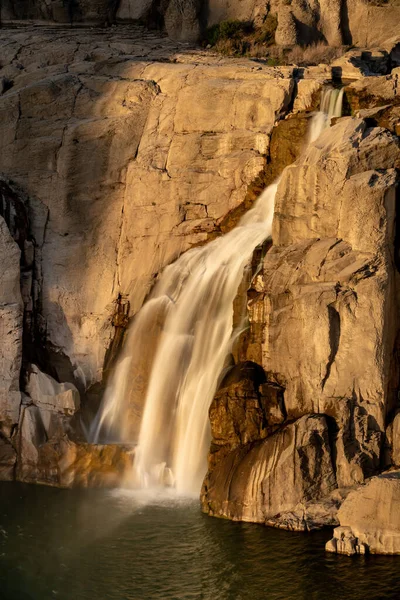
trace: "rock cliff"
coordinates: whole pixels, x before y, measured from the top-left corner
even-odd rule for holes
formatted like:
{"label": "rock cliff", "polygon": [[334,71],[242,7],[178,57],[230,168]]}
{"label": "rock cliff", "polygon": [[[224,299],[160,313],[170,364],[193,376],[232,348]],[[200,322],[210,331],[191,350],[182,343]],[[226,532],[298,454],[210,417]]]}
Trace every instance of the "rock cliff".
{"label": "rock cliff", "polygon": [[[283,172],[276,197],[272,248],[265,257],[262,272],[256,276],[249,298],[250,331],[241,354],[262,366],[268,380],[282,387],[285,419],[278,436],[291,440],[293,428],[308,429],[308,419],[317,419],[321,432],[287,452],[273,436],[263,441],[243,440],[216,463],[213,448],[210,457],[210,471],[204,483],[203,506],[209,513],[264,522],[272,516],[279,525],[294,528],[293,517],[287,522],[288,505],[295,511],[298,503],[306,505],[310,498],[303,480],[314,482],[312,500],[330,496],[328,492],[357,484],[379,471],[386,425],[397,402],[398,369],[395,359],[398,312],[396,293],[397,272],[395,215],[396,209],[397,169],[400,163],[399,141],[392,133],[353,118],[344,118],[318,138],[297,161]],[[216,430],[224,427],[227,412],[220,410],[222,389],[210,410],[214,444],[221,442]],[[272,499],[269,481],[285,473],[281,482],[275,480],[274,493],[283,495],[279,503]],[[295,528],[311,527],[302,513]],[[285,468],[286,456],[303,467]],[[243,491],[238,495],[234,480],[239,479]],[[295,477],[296,485],[288,485],[289,473]]]}
{"label": "rock cliff", "polygon": [[372,47],[381,45],[391,38],[398,37],[397,24],[400,17],[400,6],[397,0],[372,1],[368,0],[273,0],[266,2],[262,0],[162,0],[66,0],[3,0],[2,11],[3,22],[25,19],[62,23],[91,23],[105,25],[117,22],[141,21],[157,28],[165,29],[172,38],[188,41],[196,41],[206,28],[223,21],[236,20],[262,25],[270,13],[277,16],[276,44],[286,46],[323,41],[330,45],[352,44],[357,46]]}
{"label": "rock cliff", "polygon": [[[16,451],[28,470],[17,468],[18,477],[33,479],[39,458],[35,449],[69,434],[77,445],[85,439],[84,431],[97,408],[107,374],[120,345],[130,317],[138,311],[161,269],[188,249],[220,233],[227,216],[243,205],[249,187],[266,165],[270,136],[275,124],[290,108],[296,92],[292,69],[274,69],[244,60],[237,63],[197,52],[137,28],[121,30],[117,42],[113,33],[24,29],[4,30],[1,35],[3,92],[0,97],[0,169],[4,176],[2,185],[4,253],[9,263],[3,275],[5,294],[2,304],[5,346],[1,406],[1,429],[4,440],[6,469]],[[55,387],[57,383],[80,395],[81,409],[75,414],[59,414],[66,395]],[[35,399],[34,377],[41,380],[41,393],[52,400]],[[48,460],[48,469],[58,469],[58,458],[54,455],[55,466]],[[43,434],[35,437],[38,427]]]}

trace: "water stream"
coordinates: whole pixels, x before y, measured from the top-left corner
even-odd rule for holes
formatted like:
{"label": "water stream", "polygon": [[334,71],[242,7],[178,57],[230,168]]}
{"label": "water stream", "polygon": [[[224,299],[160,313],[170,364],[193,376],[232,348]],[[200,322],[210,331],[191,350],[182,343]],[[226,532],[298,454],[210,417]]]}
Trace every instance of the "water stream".
{"label": "water stream", "polygon": [[[160,484],[174,486],[181,493],[198,493],[206,470],[206,458],[210,440],[208,411],[233,340],[233,303],[245,269],[251,258],[255,248],[271,235],[275,195],[279,183],[274,183],[263,192],[253,207],[241,220],[236,228],[205,246],[188,251],[174,263],[165,268],[150,298],[136,316],[129,332],[124,352],[107,389],[99,414],[92,428],[92,440],[98,441],[100,433],[105,431],[123,441],[133,441],[129,414],[140,413],[137,397],[132,402],[132,389],[138,388],[140,394],[145,397],[144,408],[136,452],[134,482],[142,488]],[[332,116],[340,116],[343,92],[332,88],[326,88],[322,95],[321,110],[312,120],[308,142],[312,143],[330,122]]]}

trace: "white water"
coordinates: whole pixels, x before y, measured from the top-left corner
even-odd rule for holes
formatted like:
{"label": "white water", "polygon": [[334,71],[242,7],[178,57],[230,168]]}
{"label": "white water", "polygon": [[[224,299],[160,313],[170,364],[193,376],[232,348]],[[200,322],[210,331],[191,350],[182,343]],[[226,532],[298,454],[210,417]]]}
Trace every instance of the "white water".
{"label": "white water", "polygon": [[[160,485],[175,486],[179,493],[198,493],[206,470],[206,458],[210,440],[208,410],[217,387],[219,377],[232,346],[233,304],[245,268],[252,256],[254,249],[271,235],[276,183],[268,187],[234,230],[203,247],[190,250],[165,269],[149,300],[137,315],[129,332],[125,350],[106,392],[101,411],[94,425],[94,442],[98,439],[100,430],[106,426],[122,440],[127,441],[130,429],[128,413],[132,409],[131,390],[145,374],[146,384],[139,387],[146,396],[135,460],[136,481],[144,488]],[[314,116],[310,129],[310,143],[316,139],[333,117],[341,114],[342,92],[327,87],[322,96],[321,107],[324,111]],[[149,343],[153,350],[149,355]]]}
{"label": "white water", "polygon": [[321,97],[321,101],[320,112],[316,113],[311,122],[309,131],[308,144],[310,144],[316,140],[324,129],[330,126],[333,118],[341,117],[342,111],[344,88],[338,89],[330,87],[326,87],[322,92]]}

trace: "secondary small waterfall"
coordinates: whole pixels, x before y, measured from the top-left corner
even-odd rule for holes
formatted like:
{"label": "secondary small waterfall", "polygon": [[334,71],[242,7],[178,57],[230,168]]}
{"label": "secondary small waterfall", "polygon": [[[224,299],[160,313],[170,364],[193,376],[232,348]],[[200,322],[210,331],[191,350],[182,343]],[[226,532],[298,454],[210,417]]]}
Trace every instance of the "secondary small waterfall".
{"label": "secondary small waterfall", "polygon": [[308,140],[309,144],[316,140],[322,131],[331,124],[331,120],[336,117],[337,118],[342,116],[343,102],[344,88],[334,88],[330,86],[326,86],[322,91],[321,95],[320,110],[313,118],[310,125]]}
{"label": "secondary small waterfall", "polygon": [[[188,493],[199,492],[206,469],[206,458],[210,439],[208,417],[209,407],[216,390],[219,378],[232,345],[233,304],[245,268],[252,256],[254,249],[271,235],[275,196],[278,183],[269,186],[261,195],[253,207],[241,220],[236,228],[205,246],[188,251],[174,263],[165,268],[149,299],[137,315],[129,332],[123,355],[107,388],[100,412],[92,428],[92,440],[97,441],[101,430],[105,428],[120,440],[126,441],[130,431],[127,411],[133,408],[129,400],[130,388],[138,385],[145,398],[144,409],[135,456],[136,480],[142,488],[154,485],[174,485],[178,492]],[[322,93],[321,112],[314,116],[310,129],[310,142],[314,141],[334,116],[340,116],[343,92],[327,87]]]}

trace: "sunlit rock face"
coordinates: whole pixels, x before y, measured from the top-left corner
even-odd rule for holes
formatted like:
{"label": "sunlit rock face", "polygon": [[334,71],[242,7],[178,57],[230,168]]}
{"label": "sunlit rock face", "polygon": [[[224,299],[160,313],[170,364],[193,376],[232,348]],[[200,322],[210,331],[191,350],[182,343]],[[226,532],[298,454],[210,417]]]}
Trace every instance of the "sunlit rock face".
{"label": "sunlit rock face", "polygon": [[388,0],[384,2],[372,2],[368,0],[293,0],[272,0],[268,3],[263,0],[186,0],[166,0],[162,2],[155,0],[68,0],[2,0],[2,21],[8,21],[30,19],[60,23],[85,23],[107,25],[113,23],[141,21],[165,30],[171,38],[184,41],[198,41],[204,28],[228,20],[238,20],[262,25],[268,15],[272,13],[277,19],[276,43],[283,46],[321,42],[334,46],[345,44],[367,47],[375,47],[398,35],[397,26],[400,16],[400,7],[397,0]]}
{"label": "sunlit rock face", "polygon": [[[28,28],[2,32],[2,93],[0,97],[0,170],[15,189],[13,203],[23,215],[24,234],[8,219],[4,232],[5,256],[9,255],[10,269],[6,271],[4,309],[11,319],[14,342],[4,347],[9,365],[6,369],[0,419],[4,433],[0,461],[9,476],[63,484],[57,464],[66,435],[83,439],[80,415],[86,407],[88,390],[102,383],[116,354],[130,317],[138,311],[160,271],[188,249],[220,234],[223,220],[243,202],[250,184],[264,168],[274,122],[289,110],[296,90],[291,68],[273,69],[244,60],[233,63],[192,51],[179,54],[181,46],[140,29],[121,29],[117,41],[111,32],[95,31],[41,32]],[[58,446],[59,454],[51,452],[43,458],[43,449]],[[78,409],[78,392],[82,408],[74,418],[69,413]],[[139,423],[142,407],[140,402],[134,417]],[[19,457],[18,469],[14,468],[16,450]]]}
{"label": "sunlit rock face", "polygon": [[338,518],[341,525],[334,530],[334,537],[326,545],[326,551],[349,555],[370,553],[375,554],[400,554],[400,525],[398,508],[400,500],[400,471],[392,471],[373,478],[364,486],[351,492],[343,503],[338,513]]}
{"label": "sunlit rock face", "polygon": [[[0,181],[2,200],[0,242],[6,266],[2,274],[0,310],[2,333],[2,387],[0,391],[0,477],[63,486],[118,486],[132,470],[132,447],[85,444],[82,416],[91,398],[110,373],[130,318],[137,313],[159,273],[182,253],[232,229],[266,184],[284,170],[277,194],[272,245],[257,250],[260,263],[248,294],[249,330],[233,353],[238,363],[225,377],[209,410],[213,438],[201,504],[208,514],[298,530],[338,524],[337,510],[351,486],[358,485],[385,466],[399,465],[397,333],[398,325],[397,287],[398,243],[395,227],[397,171],[400,164],[396,115],[398,100],[398,70],[384,77],[362,77],[366,71],[356,68],[357,82],[346,87],[347,105],[361,117],[340,119],[291,166],[305,143],[311,110],[316,110],[323,81],[332,75],[328,66],[304,70],[304,79],[296,82],[293,68],[270,68],[252,61],[220,59],[135,28],[117,36],[101,31],[38,33],[29,29],[1,32],[2,55],[0,109],[0,170],[7,179]],[[144,333],[148,342],[130,391],[138,398],[131,411],[132,431],[137,432],[155,336],[163,321],[162,313]],[[386,54],[376,54],[377,62],[389,65]]]}
{"label": "sunlit rock face", "polygon": [[[394,357],[398,324],[398,308],[396,295],[397,255],[395,220],[397,176],[400,154],[398,138],[382,128],[370,128],[361,120],[344,118],[320,136],[295,163],[284,170],[276,195],[272,247],[266,255],[262,272],[255,277],[249,296],[250,331],[245,340],[247,358],[262,365],[268,381],[282,386],[285,421],[293,422],[263,441],[243,440],[219,458],[215,451],[219,435],[214,426],[209,466],[202,493],[203,509],[210,514],[267,523],[280,527],[299,529],[329,523],[341,501],[332,491],[361,483],[380,469],[386,422],[397,402],[396,392],[398,369]],[[228,401],[229,393],[221,389],[210,408],[211,422],[219,422],[218,430],[239,429],[240,416],[233,426],[220,397]],[[279,495],[283,476],[294,477],[295,484],[286,483],[283,502]],[[315,484],[312,507],[308,507],[307,483],[312,480]],[[308,456],[317,452],[314,442],[320,453],[316,462],[320,467],[309,477],[313,462]],[[294,462],[294,469],[283,466],[288,454]],[[274,493],[270,491],[270,477],[277,477]],[[296,427],[302,432],[290,446]],[[312,434],[317,423],[318,434]]]}
{"label": "sunlit rock face", "polygon": [[261,442],[251,443],[227,454],[223,459],[218,461],[205,480],[202,492],[203,509],[213,516],[227,517],[236,520],[264,523],[270,518],[293,509],[298,504],[326,496],[337,486],[332,463],[329,442],[328,428],[324,416],[306,416],[287,426]]}
{"label": "sunlit rock face", "polygon": [[2,417],[2,429],[5,434],[9,434],[13,425],[18,422],[20,399],[19,383],[22,355],[22,341],[23,305],[20,288],[20,251],[18,246],[11,235],[4,219],[0,216],[0,243],[2,262],[2,268],[0,274],[0,333],[2,341],[0,351],[1,379],[0,388],[0,410]]}
{"label": "sunlit rock face", "polygon": [[261,26],[269,13],[276,15],[278,22],[276,34],[276,42],[284,47],[302,43],[308,44],[322,41],[334,46],[345,44],[353,44],[358,46],[373,47],[383,43],[390,38],[398,35],[397,26],[400,15],[400,9],[397,0],[390,0],[381,3],[368,0],[290,0],[272,0],[268,3],[263,0],[210,0],[206,3],[202,0],[190,0],[183,3],[172,0],[160,4],[152,0],[121,0],[116,14],[117,20],[148,19],[152,22],[164,23],[168,34],[179,39],[192,39],[199,31],[199,23],[209,26],[228,20],[252,21]]}
{"label": "sunlit rock face", "polygon": [[[248,185],[264,166],[270,132],[277,117],[289,104],[294,80],[277,78],[275,70],[250,65],[206,65],[195,63],[149,63],[117,58],[120,52],[138,52],[143,40],[121,42],[121,50],[112,48],[112,42],[94,43],[73,34],[63,40],[26,37],[22,42],[7,32],[7,63],[2,70],[11,87],[1,97],[1,171],[18,183],[30,196],[31,223],[40,270],[37,275],[40,292],[40,329],[47,345],[55,350],[54,369],[60,380],[69,379],[85,388],[101,379],[105,353],[113,334],[112,318],[118,293],[131,303],[131,314],[137,311],[159,271],[191,246],[204,242],[212,232],[218,231],[218,222],[244,199]],[[167,43],[162,55],[173,54],[174,48]],[[146,52],[152,55],[151,39]]]}

